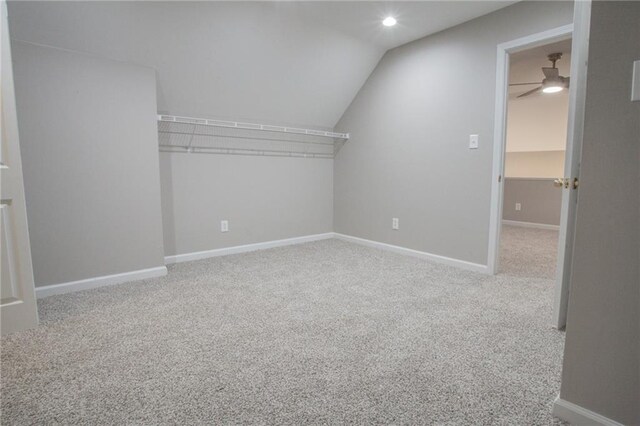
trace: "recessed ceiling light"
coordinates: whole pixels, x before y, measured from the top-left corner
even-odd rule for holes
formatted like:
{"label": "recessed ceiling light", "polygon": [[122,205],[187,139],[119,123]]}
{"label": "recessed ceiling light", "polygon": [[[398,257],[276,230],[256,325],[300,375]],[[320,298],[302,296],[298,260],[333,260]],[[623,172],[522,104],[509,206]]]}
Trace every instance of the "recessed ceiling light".
{"label": "recessed ceiling light", "polygon": [[396,25],[397,21],[394,17],[390,16],[388,17],[386,17],[382,22],[384,26],[390,27]]}

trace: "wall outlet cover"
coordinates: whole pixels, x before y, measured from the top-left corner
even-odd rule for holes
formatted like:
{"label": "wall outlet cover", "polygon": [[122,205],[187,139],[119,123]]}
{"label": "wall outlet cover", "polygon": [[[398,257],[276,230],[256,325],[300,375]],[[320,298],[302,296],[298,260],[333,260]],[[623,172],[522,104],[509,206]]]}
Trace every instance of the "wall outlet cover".
{"label": "wall outlet cover", "polygon": [[521,203],[516,203],[515,206],[515,210],[517,211],[521,211]]}
{"label": "wall outlet cover", "polygon": [[229,230],[229,225],[227,220],[222,220],[220,224],[220,228],[221,232],[228,232]]}
{"label": "wall outlet cover", "polygon": [[392,218],[392,229],[394,230],[398,230],[399,228],[399,219],[397,218]]}

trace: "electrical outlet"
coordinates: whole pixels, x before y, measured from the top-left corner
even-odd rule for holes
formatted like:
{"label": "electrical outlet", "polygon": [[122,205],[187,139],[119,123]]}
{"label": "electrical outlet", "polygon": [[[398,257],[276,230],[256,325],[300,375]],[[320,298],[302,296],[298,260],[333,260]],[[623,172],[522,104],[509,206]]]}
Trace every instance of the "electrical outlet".
{"label": "electrical outlet", "polygon": [[515,203],[515,210],[517,211],[521,211],[521,203]]}
{"label": "electrical outlet", "polygon": [[397,218],[392,218],[392,229],[395,230],[399,230],[399,219]]}
{"label": "electrical outlet", "polygon": [[228,220],[222,220],[220,224],[220,228],[221,232],[227,232],[229,231],[229,227]]}
{"label": "electrical outlet", "polygon": [[475,134],[473,134],[469,136],[469,149],[477,149],[479,145],[479,135]]}

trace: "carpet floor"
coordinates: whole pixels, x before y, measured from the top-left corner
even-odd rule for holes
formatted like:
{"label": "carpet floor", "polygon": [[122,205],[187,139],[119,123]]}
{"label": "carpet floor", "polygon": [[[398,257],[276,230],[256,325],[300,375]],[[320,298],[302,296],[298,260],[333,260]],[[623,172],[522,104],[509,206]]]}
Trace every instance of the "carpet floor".
{"label": "carpet floor", "polygon": [[564,335],[550,326],[557,232],[505,227],[503,234],[502,272],[494,277],[335,240],[330,240],[174,265],[166,277],[46,298],[39,301],[41,327],[1,338],[1,424],[341,424],[465,424],[545,425],[554,423],[550,412],[559,388]]}

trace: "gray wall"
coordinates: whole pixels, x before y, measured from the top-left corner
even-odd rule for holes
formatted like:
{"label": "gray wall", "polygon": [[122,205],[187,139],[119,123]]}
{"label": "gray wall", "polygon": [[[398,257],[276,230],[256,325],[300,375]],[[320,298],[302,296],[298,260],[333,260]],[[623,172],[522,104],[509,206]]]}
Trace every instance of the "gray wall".
{"label": "gray wall", "polygon": [[[559,225],[560,221],[562,190],[553,186],[553,179],[533,178],[506,178],[504,185],[503,214],[503,219],[516,221],[554,225]],[[516,202],[521,204],[521,210],[517,211],[515,207]]]}
{"label": "gray wall", "polygon": [[640,2],[601,2],[593,2],[591,25],[585,118],[572,274],[569,298],[561,398],[625,424],[640,425],[640,275],[639,271],[640,249],[640,199],[637,185],[640,181],[640,103],[630,101],[633,61],[640,59]]}
{"label": "gray wall", "polygon": [[156,107],[155,72],[151,69],[62,50],[14,42],[13,47],[15,85],[29,227],[36,286],[60,283],[160,266],[164,265],[163,252],[158,155],[155,116]]}
{"label": "gray wall", "polygon": [[[496,45],[502,42],[571,23],[574,4],[566,2],[527,2],[517,4],[387,52],[335,128],[351,132],[352,138],[340,151],[335,161],[334,222],[338,232],[486,265],[488,247],[495,89]],[[480,149],[468,150],[469,134],[480,134]],[[391,217],[400,218],[400,231],[391,230]]]}
{"label": "gray wall", "polygon": [[[12,38],[88,52],[104,57],[147,65],[156,69],[158,99],[153,111],[198,117],[225,118],[286,125],[332,128],[382,55],[382,50],[329,27],[297,18],[289,8],[278,7],[278,3],[178,2],[10,2],[9,13]],[[292,159],[198,154],[162,154],[162,208],[167,256],[171,255],[332,231],[333,210],[333,176],[331,160]],[[230,233],[221,234],[219,221],[224,218],[230,221]],[[212,146],[217,140],[207,138],[199,143]],[[157,153],[147,161],[157,161]]]}
{"label": "gray wall", "polygon": [[[161,153],[162,198],[165,244],[166,255],[172,255],[328,232],[332,232],[333,160],[204,154]],[[220,223],[222,219],[229,220],[230,232],[220,233]]]}

